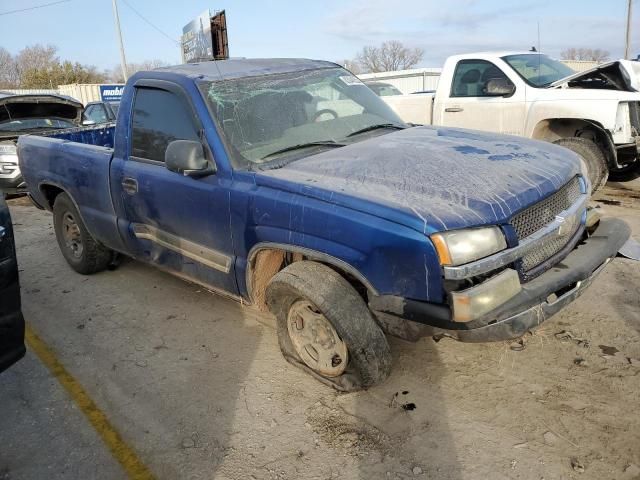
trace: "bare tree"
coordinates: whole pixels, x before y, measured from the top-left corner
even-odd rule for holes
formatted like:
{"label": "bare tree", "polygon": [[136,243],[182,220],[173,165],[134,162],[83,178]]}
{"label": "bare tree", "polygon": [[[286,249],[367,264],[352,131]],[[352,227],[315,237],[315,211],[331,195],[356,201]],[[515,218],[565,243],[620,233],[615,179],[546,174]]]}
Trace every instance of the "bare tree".
{"label": "bare tree", "polygon": [[93,66],[65,61],[61,61],[57,55],[57,46],[36,44],[24,48],[15,55],[0,47],[0,88],[55,88],[62,84],[75,83],[101,83],[106,79],[106,75],[100,72]]}
{"label": "bare tree", "polygon": [[15,60],[20,77],[26,70],[42,70],[50,68],[60,63],[60,61],[56,54],[58,49],[52,45],[46,45],[37,44],[23,48],[15,57]]}
{"label": "bare tree", "polygon": [[15,60],[9,51],[2,47],[0,47],[0,88],[17,88],[19,84],[19,77]]}
{"label": "bare tree", "polygon": [[567,48],[561,52],[561,58],[564,60],[570,60],[593,61],[600,63],[607,61],[610,57],[610,53],[608,51],[600,49],[582,48]]}
{"label": "bare tree", "polygon": [[[150,60],[146,60],[139,63],[127,63],[127,72],[129,76],[139,71],[147,71],[162,67],[169,66],[167,62],[157,59]],[[116,83],[124,83],[124,79],[122,73],[121,66],[117,65],[109,72],[106,73],[110,80]]]}
{"label": "bare tree", "polygon": [[365,46],[357,55],[355,61],[363,71],[371,72],[394,71],[412,68],[421,61],[424,55],[424,51],[419,48],[411,48],[407,47],[398,41],[388,41],[383,43],[379,47],[373,46]]}

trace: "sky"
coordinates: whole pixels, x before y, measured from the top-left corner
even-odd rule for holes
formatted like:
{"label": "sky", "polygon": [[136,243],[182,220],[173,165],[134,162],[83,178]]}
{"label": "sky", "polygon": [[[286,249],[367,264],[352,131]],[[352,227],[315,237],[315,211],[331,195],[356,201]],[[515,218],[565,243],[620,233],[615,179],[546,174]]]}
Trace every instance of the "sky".
{"label": "sky", "polygon": [[[627,0],[527,0],[506,2],[502,0],[306,0],[229,0],[223,4],[202,0],[156,1],[150,0],[118,0],[119,9],[127,62],[158,59],[171,63],[180,63],[180,51],[177,43],[184,25],[207,9],[226,9],[230,54],[234,57],[303,57],[338,61],[351,58],[365,45],[376,45],[386,40],[399,40],[408,46],[421,48],[425,51],[420,67],[439,67],[448,55],[485,50],[527,50],[538,42],[539,23],[541,51],[556,57],[567,47],[601,48],[609,51],[613,59],[623,57]],[[0,0],[0,45],[14,54],[27,45],[38,43],[57,45],[60,58],[109,69],[119,65],[119,52],[113,17],[111,0],[73,0],[24,12],[3,14],[8,11],[46,4],[56,0]],[[635,0],[632,23],[632,54],[640,54],[640,0]],[[134,9],[174,40],[166,37],[143,20]]]}

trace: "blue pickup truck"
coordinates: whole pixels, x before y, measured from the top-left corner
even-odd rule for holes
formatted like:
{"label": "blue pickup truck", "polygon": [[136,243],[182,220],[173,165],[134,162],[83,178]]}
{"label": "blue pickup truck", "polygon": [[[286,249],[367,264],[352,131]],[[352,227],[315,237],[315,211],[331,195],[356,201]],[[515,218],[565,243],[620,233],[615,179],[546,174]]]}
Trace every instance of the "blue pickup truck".
{"label": "blue pickup truck", "polygon": [[277,319],[279,344],[287,360],[340,391],[365,388],[382,380],[390,373],[391,357],[385,333],[412,340],[428,335],[478,343],[520,337],[578,297],[630,236],[628,225],[618,219],[600,218],[587,209],[590,189],[582,160],[567,149],[541,142],[451,128],[434,128],[406,124],[373,92],[349,72],[332,63],[300,59],[239,59],[177,66],[137,73],[128,81],[115,124],[18,139],[19,162],[33,202],[53,213],[56,237],[65,260],[79,273],[90,274],[106,269],[117,252],[150,263],[193,282],[272,312]]}

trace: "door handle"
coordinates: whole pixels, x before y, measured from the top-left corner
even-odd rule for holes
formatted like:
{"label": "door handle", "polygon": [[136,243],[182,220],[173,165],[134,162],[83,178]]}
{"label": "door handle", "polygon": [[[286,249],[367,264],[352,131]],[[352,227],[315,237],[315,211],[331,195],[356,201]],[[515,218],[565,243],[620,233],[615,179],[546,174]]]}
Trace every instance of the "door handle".
{"label": "door handle", "polygon": [[124,177],[122,180],[121,184],[123,188],[123,189],[127,194],[132,195],[138,192],[138,182],[134,178],[128,177]]}
{"label": "door handle", "polygon": [[460,107],[448,107],[450,108],[445,108],[445,112],[448,112],[455,113],[464,111],[464,109]]}

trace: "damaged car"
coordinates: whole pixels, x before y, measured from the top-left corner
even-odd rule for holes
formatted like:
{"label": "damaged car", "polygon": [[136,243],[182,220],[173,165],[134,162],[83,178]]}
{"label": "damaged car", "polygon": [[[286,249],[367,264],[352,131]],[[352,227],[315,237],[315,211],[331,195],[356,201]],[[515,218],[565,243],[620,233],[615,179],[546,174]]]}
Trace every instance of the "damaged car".
{"label": "damaged car", "polygon": [[321,381],[343,391],[369,387],[384,380],[391,371],[392,358],[386,334],[414,340],[426,335],[445,336],[469,343],[519,338],[580,297],[629,237],[630,229],[622,220],[601,217],[588,208],[591,186],[584,160],[565,148],[539,141],[454,128],[409,125],[357,78],[333,62],[299,59],[236,59],[162,68],[133,75],[126,84],[115,128],[88,128],[72,139],[66,132],[22,135],[17,143],[20,165],[34,203],[52,212],[55,233],[62,254],[72,269],[85,276],[106,270],[117,253],[133,257],[276,316],[278,341],[285,358]]}
{"label": "damaged car", "polygon": [[606,63],[586,71],[577,73],[561,62],[539,53],[531,52],[484,52],[451,56],[446,60],[435,93],[382,97],[405,121],[419,124],[476,129],[495,133],[515,135],[549,142],[569,149],[580,155],[587,165],[593,191],[605,185],[608,177],[617,181],[629,181],[640,177],[640,68],[636,62],[623,60]]}
{"label": "damaged car", "polygon": [[70,97],[46,94],[17,95],[0,91],[0,190],[5,194],[20,194],[26,192],[26,187],[19,169],[16,145],[19,135],[30,133],[42,133],[55,130],[71,128],[79,126],[82,119],[83,105]]}

